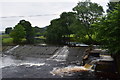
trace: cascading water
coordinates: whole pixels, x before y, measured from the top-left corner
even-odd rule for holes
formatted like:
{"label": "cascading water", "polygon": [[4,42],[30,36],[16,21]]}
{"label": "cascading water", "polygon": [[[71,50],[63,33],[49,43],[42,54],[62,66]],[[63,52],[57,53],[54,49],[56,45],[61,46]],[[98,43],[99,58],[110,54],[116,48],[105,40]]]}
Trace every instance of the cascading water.
{"label": "cascading water", "polygon": [[[65,75],[70,76],[75,72],[80,72],[87,71],[91,70],[91,69],[93,65],[86,64],[83,66],[71,66],[71,65],[67,67],[62,68],[58,68],[57,66],[57,68],[53,68],[53,69],[50,73],[54,75],[60,75],[62,77]],[[56,52],[56,54],[51,57],[50,58],[50,59],[58,61],[65,61],[68,55],[69,51],[67,46],[64,46],[64,47]]]}
{"label": "cascading water", "polygon": [[5,52],[6,53],[10,53],[15,49],[19,47],[19,45],[18,45],[14,47]]}
{"label": "cascading water", "polygon": [[54,60],[59,61],[65,61],[68,55],[69,51],[67,46],[64,46],[64,47],[57,51],[56,54],[55,53],[52,57],[48,58]]}
{"label": "cascading water", "polygon": [[53,69],[50,73],[54,75],[58,75],[62,77],[65,76],[71,76],[75,73],[73,72],[81,72],[88,71],[92,71],[92,69],[91,69],[93,65],[86,64],[83,66],[70,66],[62,68],[53,68]]}

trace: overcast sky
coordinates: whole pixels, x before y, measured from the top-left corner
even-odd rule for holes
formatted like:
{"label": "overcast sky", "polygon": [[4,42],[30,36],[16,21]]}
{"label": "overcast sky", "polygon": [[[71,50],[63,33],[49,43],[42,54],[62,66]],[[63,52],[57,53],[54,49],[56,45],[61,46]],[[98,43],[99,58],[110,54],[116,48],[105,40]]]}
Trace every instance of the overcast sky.
{"label": "overcast sky", "polygon": [[[44,27],[50,24],[50,22],[52,19],[59,18],[59,15],[63,12],[73,11],[72,10],[72,8],[76,6],[79,0],[29,0],[29,2],[24,0],[1,0],[0,3],[0,9],[1,7],[0,16],[0,31],[2,31],[7,27],[14,27],[20,20],[24,19],[28,21],[30,21],[30,22],[34,28],[34,26]],[[106,6],[108,2],[108,0],[92,0],[90,1],[95,2],[101,5],[101,7],[102,5],[105,11],[107,8]]]}

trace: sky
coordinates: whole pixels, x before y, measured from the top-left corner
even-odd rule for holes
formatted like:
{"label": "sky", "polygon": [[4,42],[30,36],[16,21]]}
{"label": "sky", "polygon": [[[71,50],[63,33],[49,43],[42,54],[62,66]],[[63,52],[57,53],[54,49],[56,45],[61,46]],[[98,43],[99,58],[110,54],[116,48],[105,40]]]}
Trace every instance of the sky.
{"label": "sky", "polygon": [[[23,19],[28,21],[32,24],[33,28],[34,26],[43,27],[44,27],[49,25],[51,20],[58,18],[59,18],[59,15],[63,12],[67,12],[72,11],[72,8],[74,8],[80,0],[28,0],[30,1],[22,0],[0,0],[0,31],[4,31],[6,27],[14,27],[19,21]],[[92,0],[90,1],[95,2],[101,5],[101,7],[102,5],[105,11],[107,8],[106,6],[109,1],[110,0]]]}

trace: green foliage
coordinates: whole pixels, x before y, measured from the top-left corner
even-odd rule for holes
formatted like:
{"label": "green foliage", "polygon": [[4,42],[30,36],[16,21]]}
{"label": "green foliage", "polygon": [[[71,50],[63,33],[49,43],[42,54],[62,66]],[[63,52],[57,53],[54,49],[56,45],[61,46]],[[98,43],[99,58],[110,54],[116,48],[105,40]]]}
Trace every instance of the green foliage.
{"label": "green foliage", "polygon": [[109,2],[107,6],[108,6],[107,12],[110,12],[114,10],[115,8],[116,10],[116,5],[119,4],[120,4],[120,0],[119,2]]}
{"label": "green foliage", "polygon": [[46,27],[42,28],[40,28],[36,26],[34,27],[33,27],[35,32],[38,33],[39,32],[40,33],[44,33],[46,29]]}
{"label": "green foliage", "polygon": [[102,42],[102,43],[105,47],[109,49],[112,54],[119,54],[120,52],[120,4],[115,7],[117,8],[112,11],[110,12],[112,13],[108,13],[107,16],[103,17],[100,22],[96,23],[97,24],[93,25],[97,27],[98,35],[97,36],[100,42]]}
{"label": "green foliage", "polygon": [[97,39],[94,38],[96,38],[96,34],[95,27],[90,24],[92,24],[99,21],[98,18],[103,15],[101,14],[104,12],[102,7],[99,5],[95,3],[89,2],[85,1],[87,2],[79,2],[77,6],[72,9],[76,12],[63,12],[60,16],[60,18],[52,20],[50,25],[48,26],[47,30],[46,39],[47,37],[47,42],[52,43],[65,43],[66,41],[70,41],[70,34],[74,34],[75,35],[74,37],[76,38],[73,38],[82,42],[83,42],[87,41],[85,42],[93,43],[93,41]]}
{"label": "green foliage", "polygon": [[71,12],[66,13],[68,12],[63,12],[60,16],[60,18],[52,20],[50,25],[47,27],[47,31],[46,35],[47,41],[48,43],[59,44],[65,43],[66,40],[65,39],[66,35],[65,37],[66,34],[68,38],[69,36],[72,32],[71,27],[70,29],[70,25],[74,23],[75,19],[76,19],[74,14],[75,13]]}
{"label": "green foliage", "polygon": [[22,39],[25,38],[26,33],[25,30],[25,28],[21,25],[19,24],[15,26],[13,30],[10,34],[10,35],[13,39],[13,42],[16,43],[21,43]]}
{"label": "green foliage", "polygon": [[[100,27],[100,31],[99,35],[103,36],[103,39],[102,40],[106,41],[102,43],[107,44],[105,46],[107,47],[112,54],[112,58],[113,57],[116,64],[116,67],[119,74],[120,74],[120,2],[115,3],[114,1],[114,3],[110,3],[108,11],[109,11],[109,12],[105,18],[104,19],[103,18],[101,22],[103,29],[103,31]],[[104,36],[101,32],[102,32],[105,31],[105,32]]]}
{"label": "green foliage", "polygon": [[7,44],[13,44],[13,38],[12,38],[7,34],[3,34],[1,35],[0,36],[0,40],[2,43],[2,45],[7,45],[5,44],[9,45]]}
{"label": "green foliage", "polygon": [[11,37],[8,35],[10,34],[3,34],[1,35],[0,36],[0,37],[5,38]]}
{"label": "green foliage", "polygon": [[92,24],[99,21],[98,18],[98,17],[102,16],[103,11],[104,13],[102,6],[101,6],[96,3],[94,3],[86,1],[84,2],[79,2],[77,6],[72,9],[75,11],[76,11],[76,15],[79,20],[79,21],[74,24],[73,26],[75,26],[76,30],[75,29],[77,36],[77,37],[81,38],[83,40],[87,40],[86,37],[87,34],[88,38],[88,39],[92,44],[93,39],[92,36],[95,35],[95,30],[93,26],[90,25]]}
{"label": "green foliage", "polygon": [[12,27],[7,27],[5,30],[5,34],[10,34],[11,30],[12,32]]}
{"label": "green foliage", "polygon": [[45,36],[46,28],[47,27],[41,28],[40,28],[36,26],[34,27],[32,28],[34,28],[35,36]]}
{"label": "green foliage", "polygon": [[62,30],[64,35],[69,35],[74,31],[71,29],[71,25],[76,21],[75,13],[71,12],[63,12],[60,16],[60,23],[63,29]]}
{"label": "green foliage", "polygon": [[59,23],[59,19],[55,19],[51,21],[51,26],[50,24],[47,28],[47,36],[46,34],[47,42],[50,43],[55,43],[53,44],[61,43],[61,41],[60,41],[62,37],[60,36],[62,36],[60,27]]}
{"label": "green foliage", "polygon": [[34,38],[45,39],[47,39],[43,36],[39,36],[37,37]]}
{"label": "green foliage", "polygon": [[13,42],[13,38],[2,38],[2,42],[3,46],[5,44],[12,44]]}
{"label": "green foliage", "polygon": [[23,26],[25,29],[26,34],[25,37],[27,41],[28,44],[30,44],[34,43],[34,32],[35,34],[33,27],[32,27],[30,22],[28,21],[22,20],[17,24]]}

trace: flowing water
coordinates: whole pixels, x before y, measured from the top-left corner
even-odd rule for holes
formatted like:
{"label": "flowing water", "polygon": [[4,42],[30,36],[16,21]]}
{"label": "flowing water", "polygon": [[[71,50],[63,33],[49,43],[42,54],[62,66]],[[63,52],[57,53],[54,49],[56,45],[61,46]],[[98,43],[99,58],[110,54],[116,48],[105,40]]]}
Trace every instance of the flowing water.
{"label": "flowing water", "polygon": [[[62,77],[66,75],[68,76],[72,76],[74,73],[75,72],[82,72],[91,70],[91,69],[93,65],[86,64],[83,66],[69,66],[61,68],[57,67],[58,68],[53,68],[53,69],[50,73],[54,75],[58,75]],[[63,47],[63,48],[56,52],[56,54],[49,58],[57,61],[65,61],[67,57],[69,52],[69,48],[66,46]]]}
{"label": "flowing water", "polygon": [[58,75],[62,77],[65,76],[71,76],[76,72],[81,72],[90,71],[91,70],[92,72],[92,69],[91,69],[93,65],[86,64],[83,66],[69,66],[61,68],[54,68],[50,73],[54,75]]}
{"label": "flowing water", "polygon": [[5,52],[6,53],[10,53],[14,50],[20,46],[18,45],[14,47]]}
{"label": "flowing water", "polygon": [[[56,53],[49,58],[48,59],[36,58],[27,58],[23,60],[14,58],[13,56],[3,56],[2,59],[2,66],[0,66],[0,68],[8,67],[17,66],[15,67],[23,66],[27,67],[25,69],[29,68],[33,69],[31,68],[33,65],[33,68],[40,67],[39,69],[42,68],[41,69],[37,74],[36,72],[32,72],[37,75],[38,73],[41,74],[41,75],[44,74],[48,73],[52,75],[52,76],[56,76],[57,75],[61,77],[66,76],[72,76],[75,72],[79,72],[92,71],[92,69],[91,69],[93,65],[91,65],[87,64],[83,66],[79,66],[67,65],[67,67],[64,65],[67,58],[69,53],[69,47],[65,46],[64,47],[60,49],[57,51],[56,52]],[[16,46],[11,49],[7,51],[9,53],[13,51],[14,50],[20,46],[18,45]],[[46,70],[44,70],[45,72],[40,71],[45,68],[44,67],[46,67]],[[62,66],[58,66],[62,63],[64,63]],[[28,75],[29,77],[29,74],[25,74]],[[42,65],[43,67],[41,67]],[[11,71],[13,71],[12,69]]]}
{"label": "flowing water", "polygon": [[66,61],[66,59],[68,56],[69,51],[67,46],[64,46],[64,47],[57,51],[53,56],[48,59],[49,60],[50,59],[58,61]]}
{"label": "flowing water", "polygon": [[0,68],[3,68],[9,66],[20,66],[24,65],[28,67],[29,66],[40,66],[45,65],[44,61],[43,61],[39,59],[39,61],[37,58],[35,62],[33,58],[27,58],[24,60],[16,59],[15,57],[11,56],[5,56],[3,57],[2,58],[2,66],[1,64]]}

